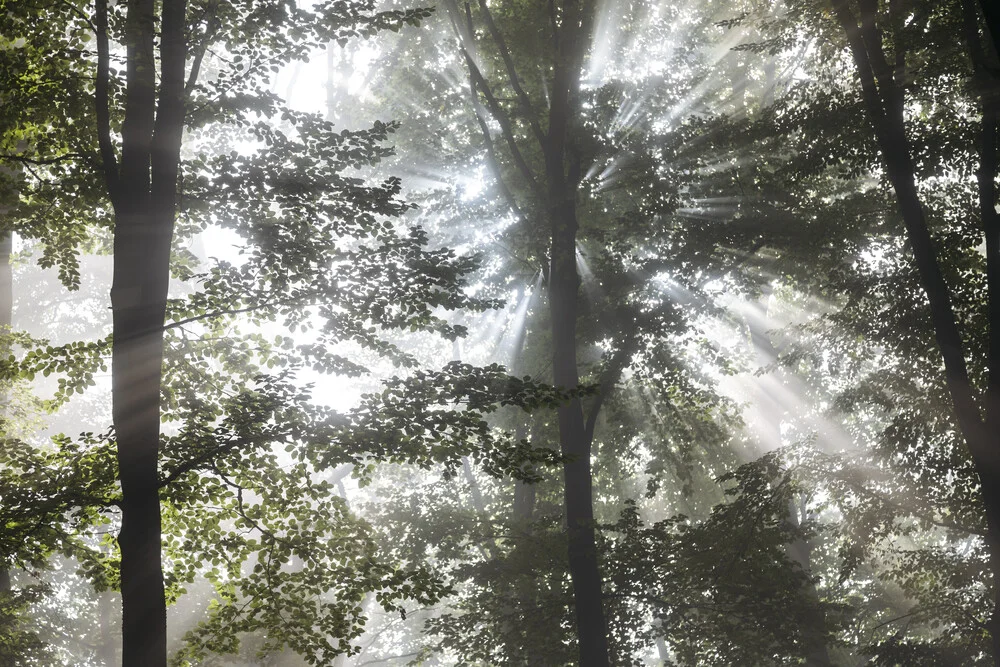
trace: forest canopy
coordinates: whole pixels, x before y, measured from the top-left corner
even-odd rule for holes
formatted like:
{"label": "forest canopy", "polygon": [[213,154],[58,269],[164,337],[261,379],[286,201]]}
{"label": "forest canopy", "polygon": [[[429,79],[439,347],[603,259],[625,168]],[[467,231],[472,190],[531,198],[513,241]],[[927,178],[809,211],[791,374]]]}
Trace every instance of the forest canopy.
{"label": "forest canopy", "polygon": [[1000,37],[1000,8],[987,0],[604,1],[400,0],[0,0],[0,666],[391,665],[1000,666]]}

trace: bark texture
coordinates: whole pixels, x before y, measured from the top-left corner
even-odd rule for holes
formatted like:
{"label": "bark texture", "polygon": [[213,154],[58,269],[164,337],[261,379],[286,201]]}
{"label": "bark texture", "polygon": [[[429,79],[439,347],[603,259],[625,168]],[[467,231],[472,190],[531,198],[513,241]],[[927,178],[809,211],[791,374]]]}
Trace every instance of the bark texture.
{"label": "bark texture", "polygon": [[[113,412],[122,495],[122,526],[119,536],[123,622],[122,664],[126,666],[166,667],[166,610],[161,559],[161,535],[158,464],[160,427],[159,412],[164,320],[169,279],[169,260],[174,223],[180,145],[184,122],[185,0],[163,0],[158,20],[154,0],[129,0],[126,23],[127,60],[124,116],[120,167],[116,163],[108,125],[107,8],[105,0],[99,0],[97,8],[98,48],[97,113],[107,186],[115,212],[114,273],[111,295],[113,319],[112,378]],[[157,83],[154,33],[159,22],[159,87]]]}

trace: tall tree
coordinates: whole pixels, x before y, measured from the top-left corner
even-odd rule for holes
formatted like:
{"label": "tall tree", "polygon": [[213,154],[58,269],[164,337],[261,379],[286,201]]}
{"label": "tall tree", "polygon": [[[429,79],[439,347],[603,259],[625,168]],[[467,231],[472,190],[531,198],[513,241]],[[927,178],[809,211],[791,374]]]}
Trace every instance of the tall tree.
{"label": "tall tree", "polygon": [[[683,367],[682,353],[669,347],[696,315],[697,295],[686,301],[666,292],[658,281],[669,274],[700,291],[707,275],[726,275],[736,263],[729,251],[715,252],[721,242],[743,248],[754,238],[736,225],[687,225],[676,213],[683,190],[696,180],[692,166],[708,159],[694,149],[704,125],[680,123],[665,130],[659,114],[684,113],[700,75],[711,68],[695,57],[664,55],[666,68],[676,63],[685,76],[675,85],[667,85],[659,75],[628,77],[627,66],[616,62],[620,44],[587,66],[588,53],[605,50],[592,42],[596,8],[591,3],[557,3],[523,12],[513,4],[453,3],[446,5],[468,79],[464,97],[472,120],[461,129],[476,128],[467,141],[482,148],[486,172],[510,226],[499,235],[514,248],[515,260],[538,267],[545,278],[548,318],[531,327],[550,347],[547,361],[557,385],[588,380],[598,386],[594,400],[568,403],[559,413],[557,442],[564,457],[562,493],[579,658],[585,665],[624,661],[605,640],[608,623],[596,545],[593,459],[596,431],[623,377],[645,360],[651,364],[648,378],[666,405],[673,396],[693,397],[685,406],[671,406],[672,416],[718,408],[715,398],[695,399],[698,384]],[[672,17],[660,16],[647,6],[621,30],[637,43],[665,40]],[[687,428],[681,415],[672,422],[677,440],[664,438],[656,456],[673,447],[714,447],[720,440],[708,417],[703,429]],[[696,20],[699,32],[712,23],[709,9]],[[618,491],[611,462],[604,484]],[[581,271],[588,272],[582,293]],[[614,71],[604,78],[602,66]]]}
{"label": "tall tree", "polygon": [[[447,5],[460,38],[463,55],[468,66],[473,102],[487,141],[491,141],[480,96],[484,98],[489,114],[500,124],[503,143],[532,198],[541,210],[532,211],[532,218],[548,225],[549,248],[548,293],[551,333],[552,379],[558,387],[575,388],[580,384],[577,337],[579,277],[577,270],[577,201],[584,168],[577,133],[580,105],[580,86],[585,58],[591,43],[595,3],[585,0],[550,4],[550,52],[546,55],[553,68],[548,92],[549,108],[544,129],[539,117],[521,83],[505,39],[495,22],[490,7],[482,1],[478,9],[485,31],[504,64],[505,79],[503,85],[515,93],[518,111],[530,128],[533,148],[542,154],[543,169],[535,173],[522,154],[527,149],[517,137],[509,113],[501,108],[480,66],[471,6],[467,2],[463,10],[454,0]],[[591,466],[592,434],[588,432],[581,400],[575,399],[559,408],[559,446],[564,459],[563,468],[565,518],[568,534],[569,569],[572,581],[580,666],[610,665],[593,503],[593,486]]]}
{"label": "tall tree", "polygon": [[[431,602],[445,590],[424,565],[387,567],[365,530],[315,472],[347,464],[366,474],[379,459],[451,466],[468,456],[500,476],[552,457],[524,450],[488,430],[484,415],[502,404],[558,403],[576,396],[507,377],[498,366],[477,369],[461,364],[393,381],[346,415],[318,406],[288,379],[302,365],[351,377],[367,370],[332,350],[347,340],[408,368],[416,358],[383,339],[383,332],[401,329],[458,337],[464,330],[441,319],[437,309],[488,308],[495,302],[464,295],[463,280],[476,261],[430,245],[426,232],[394,222],[410,206],[400,200],[398,178],[372,184],[342,172],[370,167],[392,151],[381,145],[395,126],[377,122],[368,131],[339,131],[315,115],[290,111],[261,85],[281,66],[330,41],[418,23],[429,10],[374,12],[373,3],[331,2],[307,12],[265,2],[248,4],[200,3],[157,5],[143,0],[113,7],[99,1],[93,18],[67,7],[74,31],[84,26],[97,32],[95,114],[68,114],[64,123],[91,129],[76,134],[78,150],[54,158],[39,148],[37,162],[45,167],[23,196],[20,222],[47,242],[65,235],[48,264],[70,265],[90,223],[107,223],[107,204],[75,195],[98,169],[114,212],[113,344],[114,451],[104,435],[57,436],[48,452],[17,441],[0,471],[3,556],[37,562],[83,535],[82,525],[109,525],[109,508],[121,507],[123,525],[120,538],[125,664],[162,664],[166,659],[165,603],[201,573],[214,583],[218,602],[188,637],[176,660],[196,663],[212,652],[236,651],[241,633],[262,629],[270,652],[287,645],[317,663],[350,651],[365,619],[356,601],[370,590],[384,609],[405,614],[401,599]],[[169,279],[192,277],[192,270],[173,238],[215,224],[229,226],[244,240],[249,261],[239,267],[222,261],[196,277],[202,289],[183,298],[167,300]],[[4,359],[6,372],[70,374],[57,391],[59,400],[93,382],[108,340],[31,350],[21,359]],[[212,147],[181,162],[182,133],[203,138],[228,125],[248,129],[261,148],[220,153]],[[236,337],[229,327],[242,316],[247,327],[281,317],[287,330],[320,324],[315,341],[297,345],[287,336],[273,342],[258,332]],[[116,559],[79,540],[75,552],[98,589],[117,584]],[[63,211],[67,224],[50,231],[25,224],[35,213]],[[272,449],[280,443],[296,464],[285,465]],[[238,51],[230,58],[213,60],[216,47]],[[113,67],[121,53],[128,59],[124,73]],[[171,566],[164,578],[161,547]]]}
{"label": "tall tree", "polygon": [[[954,303],[957,296],[947,282],[919,189],[915,145],[906,126],[906,78],[909,74],[908,51],[915,36],[902,3],[889,2],[884,13],[875,2],[860,2],[856,10],[845,0],[833,0],[832,8],[849,46],[868,119],[872,125],[885,174],[893,190],[923,291],[927,297],[934,336],[944,362],[945,378],[956,421],[977,470],[987,525],[987,539],[994,584],[994,609],[988,627],[992,639],[995,664],[1000,665],[1000,577],[1000,446],[995,442],[1000,411],[1000,217],[996,211],[997,145],[997,113],[992,90],[982,96],[979,148],[979,216],[985,241],[988,336],[985,391],[979,391],[967,365],[966,348]],[[967,41],[976,70],[985,74],[988,63],[981,38],[980,19],[971,2],[966,2],[961,10],[953,5],[950,12],[964,11]],[[938,16],[936,20],[949,21],[948,15]]]}
{"label": "tall tree", "polygon": [[[114,209],[114,276],[111,295],[113,318],[112,387],[114,424],[122,493],[122,526],[118,539],[122,562],[121,585],[123,611],[123,664],[166,666],[166,607],[161,559],[161,524],[158,469],[160,436],[160,387],[163,356],[163,335],[184,116],[187,45],[185,0],[166,0],[158,13],[153,0],[133,0],[127,4],[125,43],[127,63],[120,163],[114,151],[110,125],[108,9],[105,0],[97,0],[95,21],[98,43],[96,98],[99,137],[108,193]],[[155,28],[159,22],[159,59],[154,48]]]}

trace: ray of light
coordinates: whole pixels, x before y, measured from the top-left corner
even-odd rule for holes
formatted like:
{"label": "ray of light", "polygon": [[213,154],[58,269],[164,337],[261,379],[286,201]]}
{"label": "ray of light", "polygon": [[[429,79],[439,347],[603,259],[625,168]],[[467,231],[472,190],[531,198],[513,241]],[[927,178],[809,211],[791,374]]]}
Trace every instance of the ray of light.
{"label": "ray of light", "polygon": [[509,368],[513,368],[521,351],[528,315],[540,289],[542,280],[542,273],[538,272],[532,284],[522,288],[519,299],[504,328],[496,340],[494,350],[494,357],[497,361],[506,364]]}
{"label": "ray of light", "polygon": [[596,302],[603,294],[603,289],[590,268],[585,256],[578,246],[576,249],[576,258],[577,270],[580,276],[583,289],[586,296],[591,303]]}

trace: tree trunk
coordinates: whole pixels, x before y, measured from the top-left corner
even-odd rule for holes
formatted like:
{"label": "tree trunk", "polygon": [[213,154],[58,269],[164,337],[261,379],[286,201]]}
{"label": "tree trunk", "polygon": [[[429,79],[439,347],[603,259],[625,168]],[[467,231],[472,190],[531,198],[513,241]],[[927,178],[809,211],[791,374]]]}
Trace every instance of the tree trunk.
{"label": "tree trunk", "polygon": [[[12,234],[8,232],[0,236],[0,334],[8,334],[12,323],[13,294],[12,273],[10,259],[12,248]],[[9,570],[0,564],[0,593],[11,592],[11,580]]]}
{"label": "tree trunk", "polygon": [[[925,291],[928,297],[937,341],[945,360],[945,372],[959,427],[969,450],[981,483],[981,496],[987,521],[986,540],[990,556],[990,569],[993,576],[993,607],[988,626],[990,631],[995,665],[1000,667],[1000,597],[997,592],[1000,581],[1000,443],[996,436],[997,374],[1000,368],[990,367],[990,386],[986,394],[986,423],[982,419],[980,409],[974,398],[965,364],[963,347],[947,286],[940,271],[916,187],[909,147],[904,131],[901,108],[899,113],[886,118],[884,137],[880,144],[889,177],[892,183]],[[1000,282],[996,282],[996,258],[987,257],[988,287],[991,302],[1000,296]],[[1000,331],[991,315],[990,320],[990,348],[1000,342]]]}
{"label": "tree trunk", "polygon": [[[576,261],[576,242],[578,227],[576,200],[582,169],[581,161],[573,143],[572,132],[579,106],[579,88],[583,61],[591,39],[594,5],[587,0],[565,3],[562,26],[556,35],[557,51],[550,102],[548,132],[544,147],[551,242],[548,292],[552,332],[553,381],[556,386],[569,389],[579,386],[576,343],[579,279]],[[569,566],[574,596],[580,667],[606,667],[610,664],[593,506],[591,459],[592,438],[588,436],[581,402],[577,397],[558,409],[560,447],[564,462],[563,467]]]}
{"label": "tree trunk", "polygon": [[[825,612],[822,608],[819,592],[811,579],[804,584],[803,594],[812,607],[805,618],[799,619],[803,652],[806,667],[833,667],[826,642],[828,633]],[[799,565],[804,573],[811,576],[811,561],[812,547],[807,540],[800,538],[788,545],[787,552],[791,559]],[[803,516],[799,516],[800,509],[794,499],[788,506],[788,521],[798,527],[805,518],[805,503],[801,508]]]}
{"label": "tree trunk", "polygon": [[[581,667],[609,666],[600,569],[596,545],[593,507],[591,462],[591,441],[586,436],[581,400],[574,399],[558,409],[561,454],[566,458],[563,467],[569,566],[574,594],[576,623]],[[564,193],[553,187],[552,202],[559,202],[552,209],[552,246],[549,293],[552,328],[553,379],[556,386],[573,389],[579,385],[576,352],[576,327],[579,278],[576,267],[575,244],[577,224],[573,189]]]}
{"label": "tree trunk", "polygon": [[[121,587],[123,611],[123,666],[166,667],[166,610],[162,568],[158,465],[160,425],[159,412],[164,320],[169,279],[169,261],[174,221],[180,145],[184,118],[185,0],[163,0],[160,21],[160,87],[157,101],[154,46],[156,17],[154,0],[130,0],[126,22],[127,69],[121,169],[114,168],[112,151],[102,151],[115,215],[113,282],[111,292],[113,323],[112,374],[113,413],[122,496],[122,526],[118,539],[121,555]],[[99,7],[98,28],[106,31],[106,5]],[[98,94],[99,116],[107,101]],[[101,147],[111,146],[105,135]]]}
{"label": "tree trunk", "polygon": [[[806,667],[831,667],[832,663],[826,643],[828,633],[825,612],[820,608],[821,598],[814,582],[810,579],[803,584],[802,594],[814,609],[807,617],[797,619],[801,631],[803,654]],[[769,331],[767,304],[772,292],[770,285],[765,285],[762,289],[760,311],[753,310],[745,318],[750,334],[752,347],[760,368],[765,368],[777,360],[778,353]],[[781,424],[790,406],[768,395],[763,391],[758,391],[754,401],[761,411],[758,422],[759,436],[768,447],[780,447],[784,445],[781,433]],[[806,539],[799,537],[787,545],[786,552],[791,559],[798,564],[804,573],[811,576],[811,559],[812,547]],[[795,528],[801,525],[799,505],[793,500],[788,506],[785,521]],[[776,381],[787,386],[787,379],[780,369],[774,372]],[[802,510],[804,520],[805,506]]]}
{"label": "tree trunk", "polygon": [[[166,611],[161,560],[160,510],[158,488],[159,396],[163,347],[163,330],[166,280],[156,281],[151,265],[157,264],[152,254],[163,255],[164,233],[156,228],[156,221],[138,216],[118,216],[116,223],[114,280],[112,290],[113,328],[114,333],[112,386],[114,423],[117,440],[122,496],[122,526],[118,539],[121,555],[121,586],[123,609],[123,665],[149,666],[166,665]],[[164,289],[158,289],[157,281],[164,283]]]}

